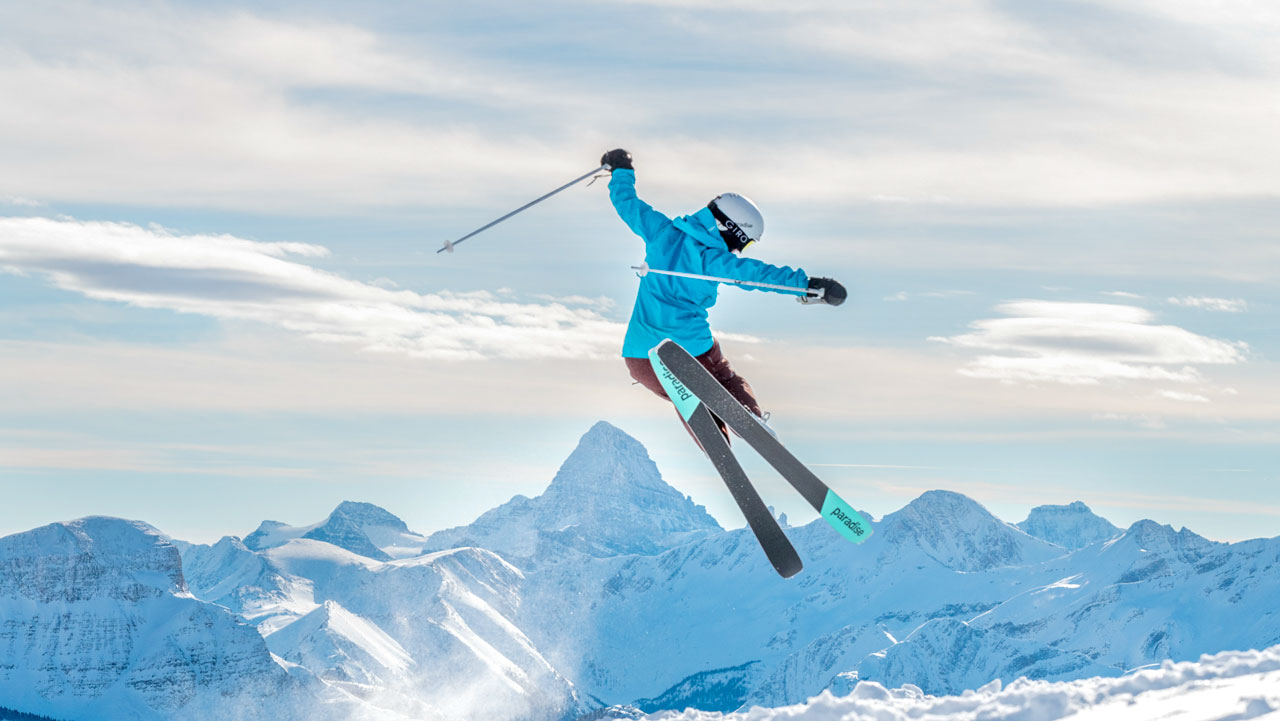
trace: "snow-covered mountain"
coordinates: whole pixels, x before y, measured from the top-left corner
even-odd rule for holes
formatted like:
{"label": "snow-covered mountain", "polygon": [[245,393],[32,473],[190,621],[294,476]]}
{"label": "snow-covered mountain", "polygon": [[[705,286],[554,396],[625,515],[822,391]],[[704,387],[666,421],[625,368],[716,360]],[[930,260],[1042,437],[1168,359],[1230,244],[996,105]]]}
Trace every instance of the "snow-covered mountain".
{"label": "snow-covered mountain", "polygon": [[1119,675],[1122,669],[1103,665],[1081,651],[1061,649],[1032,640],[1018,638],[954,618],[938,618],[926,622],[903,640],[869,656],[858,665],[855,677],[879,682],[890,688],[912,683],[927,692],[977,688],[995,679],[1015,679],[1021,677],[1050,680],[1067,680],[1075,678]]}
{"label": "snow-covered mountain", "polygon": [[475,545],[493,550],[512,560],[529,562],[561,556],[570,550],[600,559],[631,554],[654,554],[685,543],[700,535],[723,530],[704,508],[666,483],[641,443],[608,423],[599,422],[585,434],[542,495],[532,498],[518,496],[484,514],[471,524],[434,533],[426,544],[431,550]]}
{"label": "snow-covered mountain", "polygon": [[309,526],[295,527],[276,521],[265,521],[251,534],[243,539],[243,544],[251,550],[264,550],[276,547],[296,538],[303,538],[327,542],[357,554],[382,561],[415,556],[422,552],[426,541],[425,537],[411,532],[402,520],[384,509],[372,504],[348,501],[342,503],[325,519]]}
{"label": "snow-covered mountain", "polygon": [[373,623],[348,611],[335,601],[330,600],[323,603],[306,615],[267,637],[267,646],[282,659],[312,669],[319,669],[322,677],[329,680],[366,685],[385,685],[400,684],[408,678],[416,664],[412,656],[393,638]]}
{"label": "snow-covered mountain", "polygon": [[1031,536],[1012,525],[999,520],[974,501],[958,493],[936,490],[925,493],[902,509],[885,517],[879,532],[884,534],[882,564],[893,565],[917,559],[896,555],[920,553],[948,569],[968,572],[985,571],[1008,566],[1026,566],[1061,555],[1062,550]]}
{"label": "snow-covered mountain", "polygon": [[315,705],[317,689],[273,660],[261,635],[225,609],[196,599],[186,592],[178,550],[160,532],[143,523],[103,517],[91,517],[0,538],[0,705],[59,718],[94,719],[243,718],[244,708],[270,709],[276,718],[308,718],[294,709]]}
{"label": "snow-covered mountain", "polygon": [[237,611],[247,621],[256,623],[270,650],[282,660],[302,666],[332,686],[360,698],[369,705],[419,718],[557,719],[576,715],[590,709],[569,681],[550,665],[512,620],[522,599],[523,573],[489,550],[462,548],[381,562],[325,541],[300,536],[262,551],[252,551],[231,537],[210,546],[190,546],[184,556],[189,566],[199,570],[200,583],[191,589]]}
{"label": "snow-covered mountain", "polygon": [[[1280,538],[1223,545],[1146,520],[1120,531],[1080,503],[1035,508],[1021,525],[1007,524],[965,495],[932,490],[873,523],[876,533],[860,546],[849,544],[820,520],[786,530],[807,564],[803,574],[779,579],[747,529],[722,530],[703,508],[665,483],[640,443],[604,422],[584,436],[542,495],[514,498],[467,525],[422,537],[385,509],[346,501],[322,521],[303,527],[267,522],[243,541],[229,536],[212,545],[172,544],[154,529],[112,519],[88,519],[61,526],[129,527],[149,540],[96,530],[89,557],[74,544],[60,547],[58,563],[41,565],[61,590],[35,596],[6,559],[32,543],[21,534],[0,541],[0,600],[0,604],[0,650],[22,649],[22,662],[0,668],[0,690],[34,688],[16,702],[0,693],[0,705],[56,716],[58,698],[119,700],[119,684],[104,691],[44,668],[25,640],[31,626],[63,644],[74,643],[56,622],[70,595],[110,578],[111,612],[139,622],[116,622],[118,635],[145,635],[147,648],[176,648],[198,636],[229,661],[201,683],[250,695],[265,684],[271,695],[362,719],[571,719],[588,712],[607,717],[689,707],[725,712],[749,705],[772,707],[802,702],[823,692],[910,685],[943,695],[1023,676],[1048,681],[1117,676],[1138,667],[1215,652],[1280,645]],[[173,652],[160,667],[134,652],[112,657],[112,673],[181,676],[186,652]],[[218,620],[170,622],[136,586]],[[180,715],[161,703],[150,718],[205,719],[191,701]],[[857,488],[840,488],[842,495],[857,500]]]}
{"label": "snow-covered mountain", "polygon": [[1043,505],[1032,509],[1027,519],[1015,525],[1031,536],[1074,550],[1114,538],[1122,532],[1105,519],[1093,513],[1085,503],[1077,501],[1066,505]]}

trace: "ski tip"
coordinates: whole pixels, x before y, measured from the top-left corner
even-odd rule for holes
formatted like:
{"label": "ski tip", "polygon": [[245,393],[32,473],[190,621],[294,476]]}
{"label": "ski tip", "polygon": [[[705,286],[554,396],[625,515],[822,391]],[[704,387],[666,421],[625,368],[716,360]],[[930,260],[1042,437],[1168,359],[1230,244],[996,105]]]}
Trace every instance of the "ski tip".
{"label": "ski tip", "polygon": [[661,350],[669,346],[678,346],[675,341],[669,338],[666,338],[661,341],[650,350],[651,357],[655,357]]}
{"label": "ski tip", "polygon": [[803,570],[803,564],[797,557],[793,563],[788,563],[774,564],[775,569],[783,579],[788,579],[793,577]]}

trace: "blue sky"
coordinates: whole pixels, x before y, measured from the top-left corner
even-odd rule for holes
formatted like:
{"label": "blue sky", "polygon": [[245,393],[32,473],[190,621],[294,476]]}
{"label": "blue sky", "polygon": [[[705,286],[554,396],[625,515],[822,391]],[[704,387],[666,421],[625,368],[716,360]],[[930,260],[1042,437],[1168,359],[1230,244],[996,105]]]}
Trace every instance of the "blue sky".
{"label": "blue sky", "polygon": [[[802,307],[781,296],[725,289],[711,319],[735,365],[750,379],[786,442],[854,503],[882,515],[932,487],[966,492],[1012,522],[1034,505],[1083,500],[1121,526],[1146,516],[1223,540],[1280,534],[1280,291],[1280,182],[1279,11],[1250,2],[891,3],[647,1],[453,4],[385,3],[43,3],[0,6],[0,395],[0,534],[95,512],[143,519],[176,536],[200,541],[249,532],[263,518],[310,523],[345,498],[384,504],[420,532],[460,524],[516,493],[537,494],[591,423],[605,418],[646,443],[667,478],[732,527],[741,523],[720,483],[664,406],[631,384],[617,355],[643,249],[611,212],[603,183],[576,188],[442,256],[439,245],[591,168],[605,149],[623,145],[635,154],[641,196],[670,215],[692,212],[721,191],[745,192],[764,209],[769,230],[753,257],[841,279],[852,293],[844,307]],[[800,500],[748,455],[765,497],[799,521],[811,516]]]}

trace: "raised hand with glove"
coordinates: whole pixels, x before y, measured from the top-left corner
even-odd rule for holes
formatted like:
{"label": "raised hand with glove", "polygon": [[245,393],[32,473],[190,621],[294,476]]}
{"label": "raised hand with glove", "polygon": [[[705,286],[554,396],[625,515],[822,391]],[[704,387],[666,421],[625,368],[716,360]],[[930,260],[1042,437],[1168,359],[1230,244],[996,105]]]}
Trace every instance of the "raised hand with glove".
{"label": "raised hand with glove", "polygon": [[601,159],[601,165],[606,167],[611,172],[617,169],[634,169],[632,163],[632,158],[630,153],[620,148],[606,152]]}
{"label": "raised hand with glove", "polygon": [[847,292],[844,286],[833,279],[820,277],[816,278],[811,277],[808,281],[808,288],[813,294],[799,298],[801,303],[810,304],[826,304],[839,307],[847,298]]}

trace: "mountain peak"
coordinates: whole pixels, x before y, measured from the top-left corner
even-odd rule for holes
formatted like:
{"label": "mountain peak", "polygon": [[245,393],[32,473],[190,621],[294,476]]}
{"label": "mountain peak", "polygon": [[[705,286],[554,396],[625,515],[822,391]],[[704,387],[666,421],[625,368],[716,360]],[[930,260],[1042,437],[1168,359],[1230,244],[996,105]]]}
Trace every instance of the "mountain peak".
{"label": "mountain peak", "polygon": [[953,513],[961,511],[967,514],[974,514],[994,518],[981,504],[966,495],[952,491],[940,489],[933,489],[925,492],[909,503],[905,508],[912,508],[919,512],[948,512]]}
{"label": "mountain peak", "polygon": [[899,511],[886,515],[881,524],[884,540],[899,549],[915,546],[946,567],[962,571],[975,571],[1048,559],[1061,553],[1061,549],[1044,542],[997,518],[979,503],[960,493],[942,490],[931,490],[916,498]]}
{"label": "mountain peak", "polygon": [[440,549],[474,544],[503,553],[510,558],[533,558],[544,543],[560,548],[567,546],[592,556],[603,557],[626,554],[653,554],[687,541],[687,534],[721,528],[702,506],[666,483],[640,441],[602,420],[590,428],[560,468],[544,493],[534,498],[519,496],[488,512],[468,526],[441,531],[431,537],[428,548]]}
{"label": "mountain peak", "polygon": [[357,554],[380,561],[390,561],[393,557],[375,543],[368,533],[371,528],[388,528],[395,532],[408,533],[408,528],[402,520],[379,506],[368,503],[345,501],[338,505],[323,523],[303,534],[302,538],[327,542]]}
{"label": "mountain peak", "polygon": [[42,601],[79,601],[97,597],[131,600],[179,592],[185,587],[178,549],[160,531],[143,522],[104,516],[91,516],[71,521],[52,524],[0,539],[0,565],[8,564],[15,587],[8,588],[0,581],[0,598],[24,596]]}
{"label": "mountain peak", "polygon": [[1208,540],[1184,527],[1180,531],[1176,531],[1170,526],[1147,519],[1136,521],[1124,533],[1124,538],[1133,542],[1145,551],[1177,555],[1185,560],[1195,560],[1211,549],[1222,544]]}
{"label": "mountain peak", "polygon": [[1074,550],[1116,537],[1122,532],[1104,518],[1094,514],[1088,506],[1079,500],[1066,505],[1042,505],[1032,509],[1027,518],[1016,526],[1031,536]]}
{"label": "mountain peak", "polygon": [[582,440],[593,439],[620,439],[634,441],[631,436],[612,424],[603,420],[598,421],[583,435]]}
{"label": "mountain peak", "polygon": [[547,490],[548,493],[579,493],[584,491],[598,493],[605,489],[642,489],[657,490],[669,488],[642,443],[606,421],[599,421],[581,437],[577,446],[562,465]]}
{"label": "mountain peak", "polygon": [[357,554],[380,561],[386,561],[419,553],[424,538],[411,532],[403,520],[388,511],[371,503],[343,501],[323,521],[307,526],[292,526],[276,521],[264,521],[255,532],[246,537],[243,542],[247,548],[257,551],[278,547],[296,538],[303,538],[327,542]]}
{"label": "mountain peak", "polygon": [[361,526],[385,526],[404,532],[409,532],[408,528],[403,520],[386,510],[374,504],[363,502],[343,501],[335,509],[328,518],[330,523],[336,519]]}

